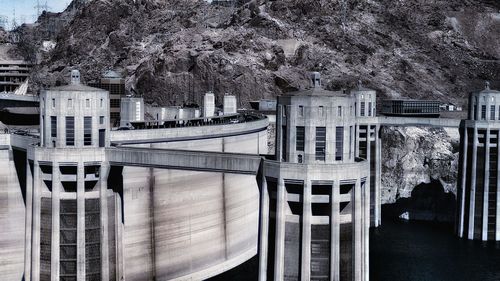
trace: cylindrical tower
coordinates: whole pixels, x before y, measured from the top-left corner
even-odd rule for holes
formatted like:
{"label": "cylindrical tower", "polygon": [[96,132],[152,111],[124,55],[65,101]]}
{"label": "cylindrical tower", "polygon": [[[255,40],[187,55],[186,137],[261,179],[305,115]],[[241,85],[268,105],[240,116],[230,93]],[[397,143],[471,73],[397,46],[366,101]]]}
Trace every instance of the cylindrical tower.
{"label": "cylindrical tower", "polygon": [[487,82],[486,88],[482,91],[469,94],[469,101],[468,119],[461,122],[460,129],[461,144],[458,186],[457,230],[459,237],[470,239],[500,241],[500,193],[498,189],[500,185],[500,155],[498,149],[500,145],[500,91],[492,90]]}
{"label": "cylindrical tower", "polygon": [[381,163],[380,159],[381,155],[380,126],[376,117],[376,90],[363,87],[361,81],[359,81],[357,87],[351,91],[351,95],[355,98],[355,102],[354,106],[357,123],[355,129],[356,141],[355,146],[356,156],[368,160],[370,167],[370,214],[371,226],[378,227],[381,223],[380,179],[381,169]]}
{"label": "cylindrical tower", "polygon": [[355,157],[355,133],[356,119],[354,109],[355,99],[340,92],[322,90],[319,73],[311,73],[311,89],[292,93],[278,98],[277,110],[276,159],[264,161],[261,184],[261,206],[260,259],[259,280],[368,280],[368,241],[369,217],[369,166],[367,161]]}
{"label": "cylindrical tower", "polygon": [[27,179],[27,219],[25,267],[25,280],[109,280],[114,278],[116,257],[115,220],[117,216],[114,191],[107,189],[107,178],[110,168],[105,158],[105,147],[109,147],[109,96],[107,91],[81,85],[79,71],[72,70],[70,84],[44,91],[40,94],[40,117],[41,131],[40,144],[28,148]]}

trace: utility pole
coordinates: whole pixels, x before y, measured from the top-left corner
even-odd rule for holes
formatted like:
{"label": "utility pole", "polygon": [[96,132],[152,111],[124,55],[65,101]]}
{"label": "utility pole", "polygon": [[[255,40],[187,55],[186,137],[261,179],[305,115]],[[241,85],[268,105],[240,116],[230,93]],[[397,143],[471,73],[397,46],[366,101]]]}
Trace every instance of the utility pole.
{"label": "utility pole", "polygon": [[37,17],[39,17],[42,13],[44,11],[48,11],[49,9],[49,7],[46,0],[44,4],[42,4],[41,5],[40,0],[37,0],[37,5],[34,6],[35,9],[36,7],[37,13]]}
{"label": "utility pole", "polygon": [[16,12],[14,7],[13,12],[12,25],[11,29],[13,30],[17,28],[16,16]]}

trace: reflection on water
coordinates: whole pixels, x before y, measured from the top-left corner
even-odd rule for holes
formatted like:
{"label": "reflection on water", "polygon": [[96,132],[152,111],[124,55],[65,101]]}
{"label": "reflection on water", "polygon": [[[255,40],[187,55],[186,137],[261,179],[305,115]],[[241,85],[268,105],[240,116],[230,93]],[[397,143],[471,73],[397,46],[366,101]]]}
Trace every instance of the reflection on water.
{"label": "reflection on water", "polygon": [[423,222],[397,222],[386,219],[378,229],[371,230],[370,237],[370,281],[481,281],[500,281],[500,243],[490,242],[470,241],[458,238],[454,235],[452,226],[444,224],[438,224]]}

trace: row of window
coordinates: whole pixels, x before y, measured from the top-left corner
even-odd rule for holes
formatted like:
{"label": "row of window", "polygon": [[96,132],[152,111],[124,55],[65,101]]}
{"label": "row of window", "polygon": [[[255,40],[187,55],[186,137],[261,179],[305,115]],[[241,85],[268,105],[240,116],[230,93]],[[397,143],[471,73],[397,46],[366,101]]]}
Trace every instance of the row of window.
{"label": "row of window", "polygon": [[[315,155],[315,160],[321,161],[325,161],[326,151],[326,127],[316,127]],[[344,131],[344,127],[338,126],[336,129],[335,152],[335,161],[343,161]],[[296,151],[303,152],[305,149],[305,126],[296,126]],[[282,131],[282,150],[283,160],[285,160],[286,150],[286,126],[283,126]],[[352,125],[350,128],[350,138],[349,143],[353,142],[352,141]],[[299,156],[298,162],[301,163],[302,161],[301,156]],[[348,155],[351,155],[351,146],[349,146],[350,150]]]}
{"label": "row of window", "polygon": [[[303,117],[304,115],[304,106],[299,106],[298,109],[298,115],[299,117]],[[342,106],[338,106],[337,109],[337,115],[338,117],[342,117],[343,111]],[[324,111],[325,113],[324,106],[319,106],[318,109],[319,116],[324,116]],[[285,117],[286,117],[286,109],[285,107],[282,111],[282,116]],[[352,106],[351,108],[351,115],[352,113]]]}
{"label": "row of window", "polygon": [[[360,102],[360,116],[365,116],[365,111],[366,113],[365,106],[365,102]],[[372,102],[369,102],[368,105],[368,111],[366,116],[372,116]]]}
{"label": "row of window", "polygon": [[[365,102],[361,102],[360,105],[360,116],[368,116],[372,116],[372,111],[373,109],[372,102],[368,102],[368,106],[367,111],[366,113]],[[298,116],[303,118],[304,114],[304,106],[298,106]],[[338,105],[337,110],[337,116],[342,118],[343,114],[343,107]],[[319,106],[318,108],[319,116],[324,116],[324,106]],[[286,113],[286,108],[283,108],[282,112],[282,116],[286,118],[287,111]],[[352,105],[350,108],[350,113],[352,116]]]}
{"label": "row of window", "polygon": [[[66,106],[69,108],[73,108],[73,99],[67,99]],[[86,98],[85,103],[86,108],[90,108],[91,106],[91,99],[87,99]],[[53,109],[54,108],[56,107],[56,99],[54,98],[52,98],[51,104]],[[103,108],[104,106],[104,99],[100,99],[100,107]],[[45,102],[44,100],[43,102]]]}
{"label": "row of window", "polygon": [[[65,116],[66,132],[66,146],[75,146],[75,120],[73,116]],[[87,115],[84,119],[84,146],[92,146],[92,117]],[[50,116],[50,128],[51,138],[57,138],[57,116]],[[99,116],[99,124],[102,125],[104,124],[104,116]],[[101,139],[100,142],[100,147],[101,145]]]}
{"label": "row of window", "polygon": [[[489,119],[492,120],[496,120],[496,107],[495,105],[491,105],[490,108],[490,114]],[[486,120],[486,113],[487,109],[486,105],[482,105],[481,108],[480,116],[480,120]],[[477,106],[475,104],[473,114],[473,119],[476,119]],[[499,105],[498,110],[499,114],[498,115],[498,120],[500,120],[500,107]]]}

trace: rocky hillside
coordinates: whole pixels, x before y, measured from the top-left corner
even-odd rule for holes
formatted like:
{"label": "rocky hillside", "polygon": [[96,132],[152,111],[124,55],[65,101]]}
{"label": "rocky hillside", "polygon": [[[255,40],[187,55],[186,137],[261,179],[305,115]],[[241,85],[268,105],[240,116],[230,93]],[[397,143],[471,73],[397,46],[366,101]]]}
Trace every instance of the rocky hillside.
{"label": "rocky hillside", "polygon": [[[403,96],[461,101],[467,92],[482,86],[484,80],[492,80],[494,87],[500,86],[500,2],[495,0],[348,0],[345,6],[335,0],[283,0],[275,1],[253,0],[239,7],[223,7],[211,5],[201,0],[91,0],[83,7],[72,8],[71,19],[58,34],[56,48],[43,57],[35,80],[38,86],[50,86],[63,79],[70,67],[79,67],[88,81],[97,79],[103,71],[112,68],[120,70],[127,76],[127,86],[144,95],[147,100],[167,105],[182,102],[199,102],[202,93],[212,89],[218,96],[226,92],[236,93],[243,103],[249,100],[274,96],[307,85],[306,74],[310,70],[321,71],[327,88],[339,88],[353,85],[359,78],[367,85],[378,90],[380,96]],[[42,25],[26,28],[32,34],[38,32]],[[60,17],[69,17],[67,12]]]}
{"label": "rocky hillside", "polygon": [[415,127],[383,127],[381,134],[382,138],[382,160],[381,198],[382,204],[395,203],[398,199],[411,197],[413,189],[420,184],[428,184],[434,181],[439,181],[445,192],[456,194],[456,188],[458,168],[459,137],[457,129],[427,129]]}

